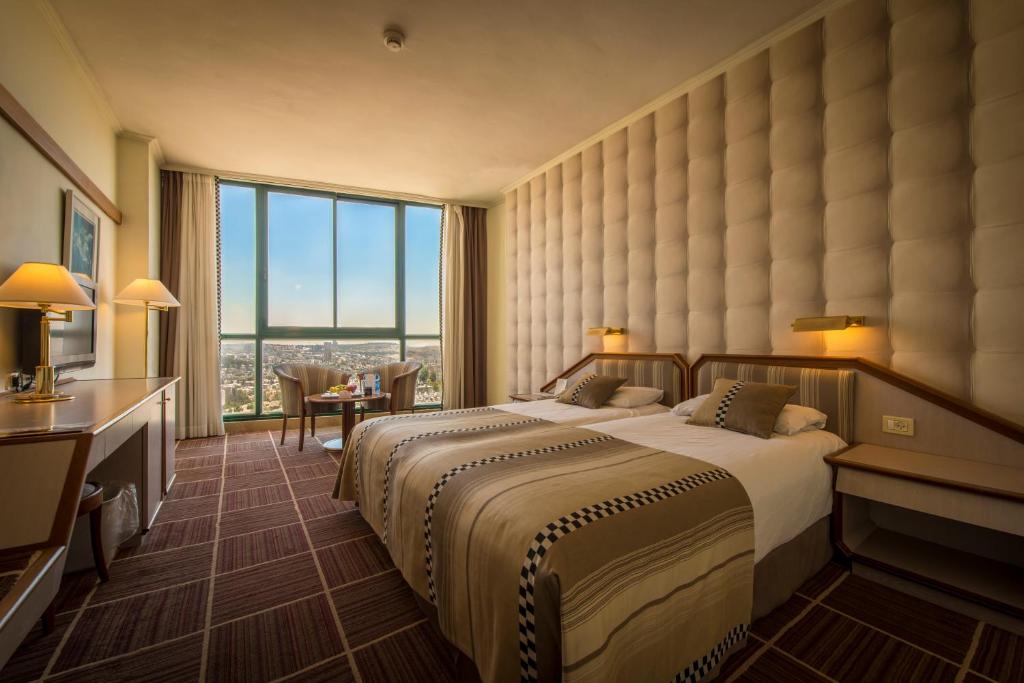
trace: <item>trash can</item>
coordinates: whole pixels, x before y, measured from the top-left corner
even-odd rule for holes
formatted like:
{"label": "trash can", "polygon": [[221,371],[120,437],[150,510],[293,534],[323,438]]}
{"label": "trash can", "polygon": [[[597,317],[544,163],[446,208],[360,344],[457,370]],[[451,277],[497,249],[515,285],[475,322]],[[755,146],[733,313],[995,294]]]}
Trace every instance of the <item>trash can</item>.
{"label": "trash can", "polygon": [[[99,481],[103,488],[103,501],[101,505],[101,533],[104,556],[108,565],[113,561],[119,548],[137,545],[141,539],[138,493],[134,483],[119,481]],[[77,519],[75,529],[72,535],[65,572],[71,572],[95,568],[91,544],[91,530],[89,526],[89,515],[82,515]]]}

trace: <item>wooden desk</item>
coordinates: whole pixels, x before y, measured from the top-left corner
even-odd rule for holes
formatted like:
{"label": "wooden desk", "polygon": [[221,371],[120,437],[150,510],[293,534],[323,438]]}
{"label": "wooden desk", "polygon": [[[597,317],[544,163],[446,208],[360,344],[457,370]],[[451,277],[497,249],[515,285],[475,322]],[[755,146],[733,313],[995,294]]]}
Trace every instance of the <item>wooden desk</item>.
{"label": "wooden desk", "polygon": [[175,413],[175,388],[178,378],[79,380],[61,385],[61,389],[76,398],[70,401],[40,404],[15,404],[10,397],[0,397],[0,438],[19,434],[50,431],[70,431],[91,432],[94,436],[87,467],[89,479],[130,481],[135,483],[139,492],[141,525],[145,531],[149,528],[174,477]]}

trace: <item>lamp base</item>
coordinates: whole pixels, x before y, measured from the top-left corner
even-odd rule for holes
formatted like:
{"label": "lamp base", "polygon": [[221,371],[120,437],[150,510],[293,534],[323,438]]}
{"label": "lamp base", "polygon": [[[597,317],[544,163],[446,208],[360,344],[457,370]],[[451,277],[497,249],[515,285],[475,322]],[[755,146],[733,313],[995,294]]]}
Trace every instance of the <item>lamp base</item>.
{"label": "lamp base", "polygon": [[12,400],[16,403],[20,403],[24,404],[33,403],[49,403],[70,400],[74,399],[74,396],[61,392],[44,394],[33,392],[21,395],[16,395]]}

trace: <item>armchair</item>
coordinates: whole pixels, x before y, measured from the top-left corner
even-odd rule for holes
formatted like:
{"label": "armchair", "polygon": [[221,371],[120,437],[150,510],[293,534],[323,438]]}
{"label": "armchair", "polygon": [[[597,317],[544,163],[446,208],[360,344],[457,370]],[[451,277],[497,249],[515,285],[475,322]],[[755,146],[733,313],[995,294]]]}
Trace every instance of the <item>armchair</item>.
{"label": "armchair", "polygon": [[415,411],[415,393],[417,377],[422,367],[421,363],[413,361],[391,363],[367,371],[378,374],[381,379],[381,391],[389,395],[380,399],[362,402],[366,409],[381,411],[387,410],[392,414],[406,410]]}
{"label": "armchair", "polygon": [[349,374],[336,369],[310,364],[287,363],[274,366],[273,371],[279,381],[283,416],[281,440],[283,446],[289,417],[300,417],[299,442],[299,450],[304,447],[305,419],[308,414],[311,419],[311,436],[315,436],[315,415],[327,409],[311,404],[306,398],[326,391],[332,386],[348,384]]}
{"label": "armchair", "polygon": [[41,616],[47,632],[53,628],[54,604],[67,558],[67,549],[76,517],[86,472],[86,464],[93,435],[76,433],[13,438],[0,441],[0,517],[4,522],[0,527],[0,668],[2,668]]}

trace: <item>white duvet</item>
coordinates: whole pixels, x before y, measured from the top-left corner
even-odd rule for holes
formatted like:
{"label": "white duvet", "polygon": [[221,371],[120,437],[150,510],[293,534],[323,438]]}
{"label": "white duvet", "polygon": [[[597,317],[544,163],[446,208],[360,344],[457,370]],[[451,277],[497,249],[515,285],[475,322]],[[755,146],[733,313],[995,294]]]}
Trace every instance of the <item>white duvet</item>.
{"label": "white duvet", "polygon": [[594,409],[557,402],[553,399],[495,405],[490,407],[521,415],[538,418],[561,424],[581,426],[599,422],[615,421],[625,418],[667,413],[671,410],[662,404],[654,403],[634,408],[624,408],[609,406]]}
{"label": "white duvet", "polygon": [[687,425],[688,418],[663,413],[655,415],[588,424],[586,428],[641,445],[698,458],[726,469],[744,486],[752,504],[755,523],[755,561],[759,561],[772,550],[797,536],[811,525],[830,513],[832,504],[832,480],[830,468],[823,460],[823,456],[847,446],[844,441],[832,433],[822,430],[803,432],[790,436],[775,434],[768,440],[723,429]]}

